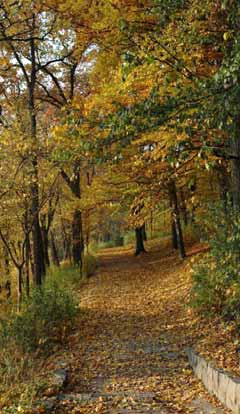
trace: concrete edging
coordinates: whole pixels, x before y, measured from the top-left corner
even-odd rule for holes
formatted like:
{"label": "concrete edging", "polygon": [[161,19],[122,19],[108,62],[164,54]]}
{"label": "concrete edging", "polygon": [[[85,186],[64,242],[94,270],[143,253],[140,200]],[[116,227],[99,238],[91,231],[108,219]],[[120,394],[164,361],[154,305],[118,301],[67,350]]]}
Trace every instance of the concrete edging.
{"label": "concrete edging", "polygon": [[203,358],[196,354],[192,348],[187,348],[186,351],[190,364],[195,374],[203,383],[205,387],[210,393],[215,395],[224,406],[233,411],[234,414],[240,414],[240,377],[235,377],[229,373],[221,369],[215,368],[212,364],[208,362]]}

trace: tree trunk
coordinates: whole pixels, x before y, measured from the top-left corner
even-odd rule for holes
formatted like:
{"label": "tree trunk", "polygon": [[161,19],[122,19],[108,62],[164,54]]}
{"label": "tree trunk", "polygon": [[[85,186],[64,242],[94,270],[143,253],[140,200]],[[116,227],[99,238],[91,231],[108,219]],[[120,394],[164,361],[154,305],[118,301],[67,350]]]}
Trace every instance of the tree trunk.
{"label": "tree trunk", "polygon": [[47,230],[45,226],[42,226],[42,236],[43,244],[44,260],[45,266],[48,267],[50,266],[49,249],[48,231]]}
{"label": "tree trunk", "polygon": [[182,216],[184,221],[185,226],[189,225],[188,224],[188,212],[185,200],[184,192],[181,189],[180,193],[181,205]]}
{"label": "tree trunk", "polygon": [[7,300],[10,299],[11,295],[11,284],[10,280],[7,280],[5,286],[6,292],[7,290],[6,296]]}
{"label": "tree trunk", "polygon": [[22,281],[23,283],[22,276],[22,271],[23,267],[21,266],[19,266],[18,269],[18,311],[20,311],[22,299]]}
{"label": "tree trunk", "polygon": [[136,244],[135,256],[137,256],[143,252],[145,252],[144,244],[143,231],[143,226],[142,226],[135,228]]}
{"label": "tree trunk", "polygon": [[51,247],[52,259],[55,266],[59,267],[60,265],[60,263],[57,250],[56,244],[55,242],[55,238],[53,233],[51,230],[50,234],[51,238]]}
{"label": "tree trunk", "polygon": [[29,248],[30,246],[29,252],[30,260],[31,272],[34,279],[34,267],[33,252],[33,243],[30,237],[31,233],[29,236],[30,243]]}
{"label": "tree trunk", "polygon": [[178,248],[178,246],[177,233],[174,219],[172,217],[172,226],[171,224],[172,232],[172,245],[173,249],[177,250]]}
{"label": "tree trunk", "polygon": [[5,271],[7,278],[9,278],[10,272],[9,258],[9,254],[7,249],[4,245],[3,250],[4,248],[4,257]]}
{"label": "tree trunk", "polygon": [[72,258],[71,245],[71,241],[70,237],[68,237],[65,239],[64,246],[64,260],[69,260],[69,261],[72,265]]}
{"label": "tree trunk", "polygon": [[[82,214],[80,210],[76,209],[73,214],[72,229],[72,249],[73,263],[80,266],[80,274],[82,274],[82,263],[83,259],[82,258],[84,250],[83,232],[82,219]],[[76,163],[75,167],[74,165],[75,173],[74,172],[75,179],[72,187],[73,195],[80,200],[81,196],[80,183],[80,163]]]}
{"label": "tree trunk", "polygon": [[183,236],[180,218],[180,213],[178,203],[177,193],[175,181],[171,180],[169,184],[169,192],[170,202],[172,209],[173,219],[175,224],[175,228],[177,236],[177,243],[179,251],[180,257],[185,259],[186,255]]}
{"label": "tree trunk", "polygon": [[[80,273],[82,273],[81,269],[82,263],[82,257],[84,250],[83,230],[82,221],[82,215],[80,210],[76,209],[73,214],[72,227],[72,249],[73,263],[80,266]],[[81,199],[80,178],[80,162],[79,160],[75,162],[73,173],[73,177],[71,180],[64,170],[61,171],[62,176],[75,197],[80,200]]]}
{"label": "tree trunk", "polygon": [[32,143],[32,155],[31,182],[32,219],[33,221],[32,231],[33,249],[34,275],[33,276],[34,282],[36,286],[40,286],[42,283],[42,279],[45,269],[43,258],[43,249],[42,238],[39,217],[39,180],[38,173],[37,134],[37,123],[35,103],[36,73],[37,75],[36,52],[34,35],[35,27],[35,17],[33,14],[32,31],[33,35],[30,40],[31,58],[31,75],[28,83],[29,101],[29,110],[30,124]]}
{"label": "tree trunk", "polygon": [[[232,191],[233,205],[236,210],[240,210],[240,135],[232,138],[230,143],[231,155],[232,156],[231,161],[231,171]],[[239,120],[235,121],[239,123]]]}
{"label": "tree trunk", "polygon": [[72,252],[73,260],[74,264],[79,265],[81,264],[83,248],[82,231],[82,222],[81,211],[77,209],[74,212],[72,224]]}
{"label": "tree trunk", "polygon": [[64,222],[62,218],[61,221],[61,227],[63,251],[64,252],[63,255],[64,260],[69,260],[71,264],[72,263],[71,246],[71,238],[69,235]]}
{"label": "tree trunk", "polygon": [[217,176],[219,188],[219,194],[223,207],[224,213],[226,216],[227,218],[228,211],[229,191],[230,186],[228,172],[227,173],[227,168],[224,166],[218,166],[220,167],[216,167],[217,171]]}
{"label": "tree trunk", "polygon": [[27,234],[26,239],[26,245],[25,249],[26,255],[26,261],[25,265],[26,273],[26,296],[29,297],[30,295],[30,241],[29,234]]}
{"label": "tree trunk", "polygon": [[153,230],[154,218],[153,211],[151,208],[150,217],[150,230],[151,240],[153,237]]}

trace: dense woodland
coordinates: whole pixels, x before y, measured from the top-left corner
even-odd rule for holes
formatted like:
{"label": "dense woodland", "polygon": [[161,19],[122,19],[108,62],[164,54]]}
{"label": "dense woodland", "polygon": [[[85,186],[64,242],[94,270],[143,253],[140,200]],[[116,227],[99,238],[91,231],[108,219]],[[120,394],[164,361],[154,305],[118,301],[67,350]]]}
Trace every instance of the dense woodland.
{"label": "dense woodland", "polygon": [[44,298],[44,287],[51,276],[51,269],[72,265],[80,281],[85,276],[95,250],[100,247],[120,246],[134,242],[136,256],[144,257],[146,239],[171,236],[172,249],[178,249],[181,260],[187,256],[186,237],[210,243],[210,251],[193,271],[192,305],[222,313],[224,317],[238,320],[240,301],[239,262],[240,222],[239,217],[240,199],[240,3],[236,0],[137,0],[2,0],[0,5],[0,267],[1,302],[3,307],[9,302],[19,316],[32,296],[39,302]]}

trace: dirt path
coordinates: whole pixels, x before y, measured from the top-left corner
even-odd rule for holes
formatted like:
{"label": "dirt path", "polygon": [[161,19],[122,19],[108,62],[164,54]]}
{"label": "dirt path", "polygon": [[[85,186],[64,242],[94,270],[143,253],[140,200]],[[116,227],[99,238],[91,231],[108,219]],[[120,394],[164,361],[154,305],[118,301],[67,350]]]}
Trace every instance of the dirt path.
{"label": "dirt path", "polygon": [[188,291],[185,273],[187,268],[169,248],[162,252],[154,250],[140,258],[133,257],[131,251],[112,249],[101,254],[99,267],[96,277],[91,278],[81,291],[81,305],[82,313],[79,323],[79,331],[75,332],[69,340],[69,348],[66,348],[64,358],[70,360],[71,370],[69,383],[56,413],[93,413],[140,414],[149,413],[153,414],[200,413],[224,413],[206,402],[207,397],[200,383],[193,377],[188,365],[184,351],[185,347],[193,343],[188,327],[189,321],[186,305]]}

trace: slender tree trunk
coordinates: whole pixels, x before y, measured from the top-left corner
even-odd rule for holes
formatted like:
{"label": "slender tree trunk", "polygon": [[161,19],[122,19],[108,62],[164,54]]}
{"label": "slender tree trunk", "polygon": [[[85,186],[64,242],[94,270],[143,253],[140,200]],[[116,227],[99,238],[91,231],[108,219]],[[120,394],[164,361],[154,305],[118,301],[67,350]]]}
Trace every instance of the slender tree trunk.
{"label": "slender tree trunk", "polygon": [[26,283],[25,290],[26,288],[26,296],[29,297],[30,295],[30,257],[31,253],[30,238],[29,218],[29,214],[28,207],[25,208],[24,222],[25,242],[25,247],[23,253],[23,260],[25,260],[25,267],[23,264],[23,272],[25,273]]}
{"label": "slender tree trunk", "polygon": [[151,240],[153,237],[153,228],[154,220],[153,211],[151,208],[150,217],[150,230]]}
{"label": "slender tree trunk", "polygon": [[55,266],[59,267],[60,265],[59,257],[58,254],[56,245],[55,240],[54,234],[51,230],[50,234],[51,238],[51,247],[52,259]]}
{"label": "slender tree trunk", "polygon": [[22,300],[22,285],[23,281],[22,274],[23,267],[21,266],[19,266],[18,269],[18,311],[20,311]]}
{"label": "slender tree trunk", "polygon": [[29,234],[27,234],[26,237],[25,257],[26,263],[25,261],[26,279],[26,296],[29,297],[30,295],[30,241]]}
{"label": "slender tree trunk", "polygon": [[88,210],[85,218],[86,231],[85,229],[85,241],[87,254],[89,254],[90,235],[90,215]]}
{"label": "slender tree trunk", "polygon": [[5,288],[7,292],[6,295],[7,300],[10,299],[11,295],[11,283],[9,279],[8,279],[5,285]]}
{"label": "slender tree trunk", "polygon": [[[233,205],[236,210],[240,210],[240,130],[238,136],[232,138],[230,143],[231,155],[232,156],[231,161],[231,171],[232,191]],[[239,119],[235,122],[239,123]],[[239,127],[237,129],[239,130]]]}
{"label": "slender tree trunk", "polygon": [[10,275],[9,255],[7,248],[6,248],[4,244],[4,256],[5,272],[8,279]]}
{"label": "slender tree trunk", "polygon": [[38,165],[38,157],[37,150],[38,152],[37,137],[37,124],[35,102],[36,75],[37,71],[35,43],[34,37],[35,33],[35,17],[33,14],[32,38],[30,39],[31,57],[31,74],[28,87],[29,91],[29,110],[32,145],[32,160],[31,183],[32,209],[32,216],[33,224],[32,229],[33,251],[34,272],[33,277],[35,285],[39,287],[42,283],[42,277],[44,273],[43,248],[41,231],[39,217],[39,188]]}
{"label": "slender tree trunk", "polygon": [[74,264],[80,265],[81,261],[82,253],[83,249],[82,232],[82,222],[81,211],[77,209],[74,212],[72,224],[72,252],[73,260]]}
{"label": "slender tree trunk", "polygon": [[45,266],[48,268],[50,265],[49,251],[49,247],[48,232],[45,226],[42,226],[42,238],[43,244],[44,260]]}
{"label": "slender tree trunk", "polygon": [[171,224],[172,232],[172,245],[173,249],[177,250],[178,248],[178,246],[177,233],[174,219],[172,217],[172,226]]}
{"label": "slender tree trunk", "polygon": [[[73,216],[72,227],[72,253],[74,265],[75,264],[80,266],[80,274],[82,274],[81,267],[82,269],[82,258],[84,250],[83,230],[82,221],[82,214],[80,210],[76,209],[74,212]],[[74,183],[72,187],[73,192],[76,198],[80,200],[81,196],[80,181],[80,164],[76,162],[75,169],[75,178]]]}
{"label": "slender tree trunk", "polygon": [[33,252],[33,243],[31,239],[30,238],[30,234],[29,237],[30,243],[29,248],[30,246],[29,253],[30,258],[31,272],[34,280],[34,267]]}
{"label": "slender tree trunk", "polygon": [[179,253],[181,258],[185,258],[186,256],[185,248],[182,230],[180,217],[180,213],[178,203],[177,193],[175,181],[171,180],[169,184],[169,191],[170,203],[172,207],[173,218],[174,220],[177,237],[177,242],[179,250]]}
{"label": "slender tree trunk", "polygon": [[82,258],[84,250],[83,230],[82,223],[82,214],[80,210],[76,209],[74,212],[73,216],[72,227],[72,251],[73,263],[76,265],[82,266]]}
{"label": "slender tree trunk", "polygon": [[187,226],[188,222],[188,213],[185,200],[184,193],[181,189],[180,193],[181,205],[182,216],[184,221],[185,226]]}
{"label": "slender tree trunk", "polygon": [[68,234],[64,223],[62,219],[61,221],[62,239],[63,243],[63,247],[64,255],[63,254],[64,260],[69,260],[71,264],[72,263],[71,246],[71,240]]}
{"label": "slender tree trunk", "polygon": [[[45,255],[44,250],[44,245],[43,240],[41,226],[40,228],[40,235],[39,244],[41,247],[40,246],[41,251],[40,249],[41,258],[42,280],[45,277],[46,273]],[[40,224],[40,218],[39,220],[39,226]]]}
{"label": "slender tree trunk", "polygon": [[229,181],[229,177],[227,171],[228,170],[224,167],[221,166],[217,168],[217,176],[219,188],[219,195],[222,202],[224,213],[226,216],[227,218],[228,211],[229,191],[230,184]]}
{"label": "slender tree trunk", "polygon": [[71,240],[68,236],[65,243],[64,255],[64,259],[66,260],[70,260],[69,261],[72,265],[73,260],[72,259],[71,244]]}
{"label": "slender tree trunk", "polygon": [[[81,274],[82,258],[84,250],[83,230],[82,221],[82,215],[80,209],[76,209],[73,214],[72,227],[72,249],[73,263],[80,266],[80,272]],[[74,166],[73,177],[71,180],[66,173],[62,169],[61,172],[62,176],[76,198],[80,200],[81,199],[80,178],[80,161],[76,161]]]}
{"label": "slender tree trunk", "polygon": [[140,255],[142,252],[145,252],[144,244],[143,231],[143,226],[140,226],[135,229],[136,242],[136,246],[135,255],[136,256]]}

